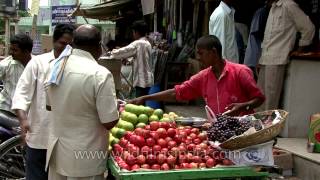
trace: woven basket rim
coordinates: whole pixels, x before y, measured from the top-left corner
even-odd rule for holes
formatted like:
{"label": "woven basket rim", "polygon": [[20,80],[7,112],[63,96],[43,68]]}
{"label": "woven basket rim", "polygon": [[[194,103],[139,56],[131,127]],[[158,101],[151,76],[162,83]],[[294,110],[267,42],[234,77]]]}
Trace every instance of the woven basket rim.
{"label": "woven basket rim", "polygon": [[259,112],[251,114],[251,115],[260,114],[269,114],[274,112],[277,111],[281,114],[281,121],[276,124],[269,126],[269,127],[249,135],[242,136],[238,136],[230,139],[226,141],[221,144],[220,145],[221,148],[226,149],[232,150],[244,148],[252,145],[259,144],[269,141],[278,135],[281,131],[284,126],[286,120],[289,113],[289,112],[279,109],[275,109],[277,110],[271,110]]}

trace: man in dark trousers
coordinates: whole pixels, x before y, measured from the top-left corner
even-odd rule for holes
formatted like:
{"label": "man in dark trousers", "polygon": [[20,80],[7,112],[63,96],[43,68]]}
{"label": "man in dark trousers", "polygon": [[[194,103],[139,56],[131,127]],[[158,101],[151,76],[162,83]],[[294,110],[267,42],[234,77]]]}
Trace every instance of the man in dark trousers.
{"label": "man in dark trousers", "polygon": [[[66,57],[54,62],[59,66],[50,66],[47,80],[45,85],[47,98],[47,109],[51,110],[52,123],[50,123],[50,132],[47,155],[47,166],[49,166],[49,180],[64,180],[68,179],[95,180],[103,180],[106,169],[107,159],[108,138],[109,130],[115,126],[118,120],[117,102],[115,94],[115,86],[111,72],[96,62],[102,52],[100,44],[101,40],[101,36],[100,32],[96,27],[87,24],[79,27],[74,31],[73,49],[61,53]],[[82,153],[98,153],[102,156],[99,158],[82,158],[78,156]]]}
{"label": "man in dark trousers", "polygon": [[55,27],[53,34],[53,45],[54,49],[50,52],[33,57],[24,70],[18,82],[15,94],[13,100],[12,109],[15,110],[19,119],[22,132],[22,137],[24,138],[27,145],[26,152],[26,180],[35,180],[33,179],[43,180],[48,179],[48,174],[45,170],[46,154],[48,141],[50,117],[48,112],[45,107],[45,96],[44,85],[47,70],[49,67],[49,63],[55,59],[58,58],[67,45],[72,43],[74,27],[73,25],[64,24],[60,24]]}

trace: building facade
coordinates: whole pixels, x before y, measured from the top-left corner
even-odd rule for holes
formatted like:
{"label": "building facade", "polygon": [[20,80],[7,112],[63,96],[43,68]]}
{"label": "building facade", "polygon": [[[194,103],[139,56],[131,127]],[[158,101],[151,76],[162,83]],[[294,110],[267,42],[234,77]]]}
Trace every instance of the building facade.
{"label": "building facade", "polygon": [[[36,35],[34,41],[34,45],[33,54],[39,54],[43,53],[43,49],[46,49],[42,45],[41,34],[47,34],[52,35],[55,24],[57,18],[55,13],[56,13],[55,9],[60,8],[72,8],[72,9],[76,7],[76,0],[48,0],[46,5],[41,4],[37,19],[37,26]],[[115,39],[115,29],[116,27],[115,22],[109,21],[101,21],[94,19],[84,19],[83,17],[77,16],[72,19],[72,22],[76,25],[80,25],[88,23],[94,25],[100,29],[102,36],[102,41],[106,42],[111,39]],[[31,34],[33,17],[20,17],[18,24],[19,33],[20,32],[28,34]],[[102,2],[99,0],[80,0],[81,6],[92,6]],[[14,29],[15,24],[11,22],[11,27]],[[59,19],[63,18],[67,19],[66,17],[62,17]],[[14,35],[14,31],[10,31],[13,33]]]}

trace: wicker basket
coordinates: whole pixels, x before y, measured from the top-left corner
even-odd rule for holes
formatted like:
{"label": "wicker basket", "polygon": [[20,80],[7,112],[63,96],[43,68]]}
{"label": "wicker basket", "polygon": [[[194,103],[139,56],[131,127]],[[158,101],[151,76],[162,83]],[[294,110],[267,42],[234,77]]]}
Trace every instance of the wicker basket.
{"label": "wicker basket", "polygon": [[281,114],[281,118],[280,122],[269,127],[261,130],[249,135],[242,136],[238,136],[234,138],[232,138],[226,141],[221,144],[220,145],[221,148],[231,150],[241,149],[252,145],[264,143],[271,140],[281,133],[281,131],[285,124],[285,121],[289,113],[283,110],[272,110],[268,111],[260,112],[253,114],[257,118],[261,119],[261,118],[275,115],[274,112],[277,111]]}

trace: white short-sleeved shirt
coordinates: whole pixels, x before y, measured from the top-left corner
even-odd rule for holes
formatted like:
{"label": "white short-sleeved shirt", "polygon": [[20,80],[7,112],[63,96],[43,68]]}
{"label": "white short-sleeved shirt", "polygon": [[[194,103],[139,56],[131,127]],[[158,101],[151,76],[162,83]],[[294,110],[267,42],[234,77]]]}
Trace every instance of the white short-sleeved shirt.
{"label": "white short-sleeved shirt", "polygon": [[46,91],[51,109],[52,120],[47,155],[47,164],[56,169],[58,173],[65,176],[78,177],[86,177],[101,174],[106,170],[106,157],[94,157],[84,158],[78,157],[74,154],[79,152],[96,153],[106,153],[108,146],[108,132],[103,125],[103,123],[108,123],[118,119],[117,102],[115,92],[115,88],[112,74],[104,67],[99,65],[95,60],[90,53],[79,49],[73,49],[72,53],[68,59],[63,74],[63,78],[58,86],[50,85]]}
{"label": "white short-sleeved shirt", "polygon": [[14,96],[12,100],[12,109],[14,110],[18,109],[26,111],[28,114],[28,122],[30,126],[30,130],[27,134],[26,139],[27,144],[32,148],[39,149],[47,149],[48,139],[49,124],[50,122],[49,117],[49,113],[46,109],[46,98],[44,86],[44,83],[46,79],[46,72],[49,67],[49,62],[55,59],[53,50],[51,52],[36,56],[31,59],[25,68],[18,82]]}
{"label": "white short-sleeved shirt", "polygon": [[236,39],[236,29],[234,19],[234,15],[235,11],[232,7],[231,9],[227,4],[225,4],[222,0],[219,5],[210,16],[209,25],[209,33],[210,35],[214,35],[218,37],[221,43],[222,47],[222,57],[236,63],[240,62],[239,61],[238,49]]}

